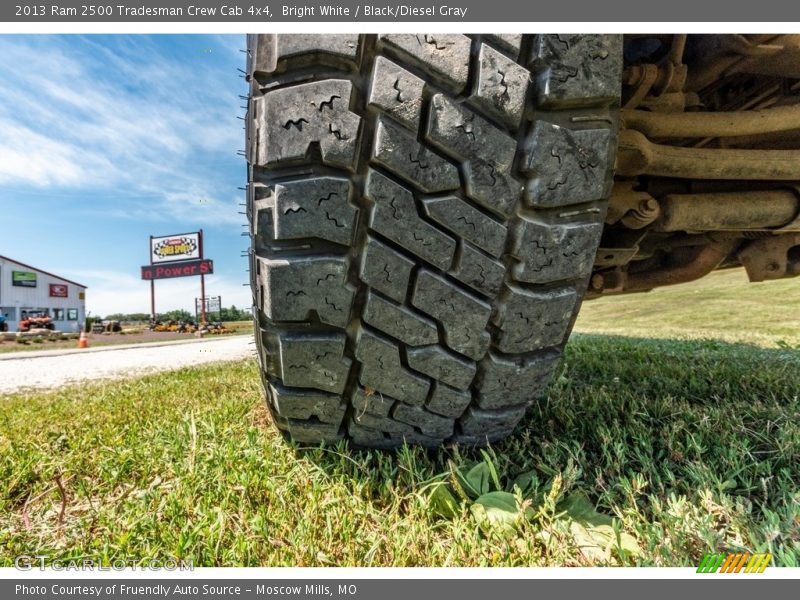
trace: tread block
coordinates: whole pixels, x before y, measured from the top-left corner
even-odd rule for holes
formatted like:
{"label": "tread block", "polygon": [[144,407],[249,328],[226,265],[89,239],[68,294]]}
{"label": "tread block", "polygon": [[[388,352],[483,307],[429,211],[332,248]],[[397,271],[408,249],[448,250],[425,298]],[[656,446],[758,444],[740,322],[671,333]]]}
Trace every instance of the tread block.
{"label": "tread block", "polygon": [[453,435],[454,429],[454,423],[453,419],[434,414],[422,408],[409,406],[401,403],[398,403],[393,412],[393,417],[399,421],[417,428],[425,435],[434,438],[444,439]]}
{"label": "tread block", "polygon": [[533,283],[542,283],[583,277],[591,271],[602,232],[603,226],[599,223],[553,225],[528,221],[523,221],[514,254],[521,262],[513,266],[513,275],[517,280]]}
{"label": "tread block", "polygon": [[534,176],[527,183],[525,193],[526,201],[533,207],[555,207],[599,200],[609,195],[610,191],[607,187],[608,158],[611,135],[609,129],[591,129],[573,130],[543,121],[537,121],[526,145],[529,151],[524,160],[524,170]]}
{"label": "tread block", "polygon": [[279,338],[282,371],[281,378],[287,386],[319,389],[340,394],[344,391],[351,364],[350,358],[343,357],[346,340],[345,334],[315,334],[283,333]]}
{"label": "tread block", "polygon": [[322,322],[339,327],[345,327],[349,321],[354,291],[347,286],[348,261],[342,257],[319,257],[309,256],[289,261],[278,259],[274,260],[257,258],[259,269],[259,282],[263,289],[262,308],[272,321],[308,321],[314,312]]}
{"label": "tread block", "polygon": [[479,69],[477,81],[477,90],[473,97],[475,103],[506,125],[515,128],[519,125],[524,109],[530,74],[527,70],[488,45],[482,44],[479,53]]}
{"label": "tread block", "polygon": [[443,442],[443,439],[429,437],[415,431],[412,427],[408,426],[408,431],[402,433],[392,432],[387,432],[363,426],[350,419],[347,429],[353,443],[358,446],[387,449],[397,448],[405,444],[412,445],[419,445],[424,447],[435,448],[441,446]]}
{"label": "tread block", "polygon": [[419,128],[420,117],[422,106],[422,95],[425,82],[393,62],[379,55],[375,60],[375,65],[369,95],[369,103],[379,108],[415,131]]}
{"label": "tread block", "polygon": [[356,348],[356,358],[360,361],[362,366],[359,380],[362,385],[386,394],[412,405],[422,405],[427,398],[430,385],[428,379],[412,373],[402,365],[398,346],[368,331],[362,329],[359,333]]}
{"label": "tread block", "polygon": [[491,306],[484,301],[476,298],[437,275],[422,269],[418,276],[412,300],[413,305],[440,321],[445,329],[446,343],[449,347],[475,360],[480,359],[485,353],[490,343],[490,337],[486,329],[491,312]]}
{"label": "tread block", "polygon": [[247,34],[247,68],[248,80],[249,82],[255,72],[270,73],[276,69],[277,59],[277,36],[274,34]]}
{"label": "tread block", "polygon": [[411,346],[419,346],[429,344],[434,344],[438,342],[438,331],[435,323],[431,320],[416,314],[404,306],[395,304],[369,291],[367,295],[366,303],[362,317],[365,322],[375,328]]}
{"label": "tread block", "polygon": [[344,58],[355,59],[357,55],[359,43],[359,34],[334,34],[330,35],[308,34],[293,34],[285,35],[277,34],[277,47],[279,60],[292,56],[309,53],[325,53],[340,56]]}
{"label": "tread block", "polygon": [[411,270],[414,266],[414,262],[372,237],[368,238],[361,264],[360,278],[370,286],[399,302],[403,302],[406,297]]}
{"label": "tread block", "polygon": [[432,107],[427,124],[426,139],[443,151],[458,158],[465,163],[466,191],[469,197],[493,211],[505,216],[509,215],[521,194],[522,186],[510,174],[516,150],[516,141],[472,111],[454,102],[442,94],[436,94],[432,100]]}
{"label": "tread block", "polygon": [[274,246],[275,227],[274,220],[274,189],[270,186],[251,183],[248,185],[249,203],[248,209],[251,215],[250,226],[250,232],[256,252],[269,252]]}
{"label": "tread block", "polygon": [[318,144],[323,162],[331,166],[353,170],[355,164],[362,118],[348,110],[353,84],[347,80],[328,79],[274,90],[263,96],[253,99],[257,135],[258,139],[255,161],[258,166],[275,166],[285,161],[304,159],[312,144]]}
{"label": "tread block", "polygon": [[516,288],[507,288],[507,293],[502,306],[499,326],[501,330],[497,346],[500,351],[508,354],[524,353],[560,345],[568,333],[567,329],[578,300],[576,292],[572,287],[542,292],[533,292]]}
{"label": "tread block", "polygon": [[518,58],[521,46],[522,38],[522,34],[488,34],[483,37],[501,47],[510,53],[511,53],[514,58]]}
{"label": "tread block", "polygon": [[476,374],[476,366],[474,362],[466,360],[437,345],[431,345],[422,347],[409,348],[406,352],[409,367],[458,389],[464,390],[468,389]]}
{"label": "tread block", "polygon": [[339,424],[332,424],[294,419],[281,419],[276,421],[276,426],[285,431],[289,434],[294,442],[312,444],[316,446],[322,443],[333,443],[343,438]]}
{"label": "tread block", "polygon": [[505,268],[503,264],[493,260],[483,254],[465,242],[457,262],[457,268],[451,273],[454,277],[478,291],[490,297],[496,296],[501,288],[505,274]]}
{"label": "tread block", "polygon": [[391,449],[402,445],[402,441],[399,442],[387,433],[360,425],[351,417],[348,421],[347,428],[348,434],[353,444],[358,446],[381,449]]}
{"label": "tread block", "polygon": [[307,420],[316,417],[319,421],[337,426],[341,424],[346,408],[346,404],[339,395],[329,394],[315,391],[286,388],[277,384],[269,383],[270,397],[277,412],[285,418]]}
{"label": "tread block", "polygon": [[457,167],[418,143],[410,134],[383,117],[379,117],[376,130],[372,158],[375,163],[379,164],[425,192],[431,193],[457,189],[460,185]]}
{"label": "tread block", "polygon": [[462,200],[454,196],[424,199],[423,201],[425,212],[432,219],[446,228],[463,237],[494,256],[500,256],[504,249],[507,232],[506,227],[477,210]]}
{"label": "tread block", "polygon": [[395,50],[410,62],[424,68],[430,68],[433,74],[449,83],[455,93],[463,91],[468,79],[471,47],[471,41],[467,36],[459,34],[380,34],[379,39],[381,44]]}
{"label": "tread block", "polygon": [[475,159],[491,160],[496,170],[506,172],[510,170],[513,163],[517,145],[515,140],[479,115],[442,94],[435,94],[431,101],[431,109],[426,130],[426,139],[444,151],[464,161]]}
{"label": "tread block", "polygon": [[430,411],[440,415],[454,418],[460,416],[471,400],[471,394],[467,391],[461,390],[457,390],[440,382],[435,382],[431,396],[425,407]]}
{"label": "tread block", "polygon": [[498,171],[493,164],[479,159],[474,159],[466,163],[465,176],[466,180],[465,191],[468,197],[499,214],[506,217],[510,215],[519,200],[523,187],[513,176],[506,172]]}
{"label": "tread block", "polygon": [[383,417],[387,417],[396,400],[382,393],[372,390],[368,391],[363,388],[358,387],[351,400],[355,413],[357,414],[367,413],[376,416]]}
{"label": "tread block", "polygon": [[467,436],[481,437],[490,436],[490,442],[492,434],[500,434],[501,438],[511,432],[527,411],[525,406],[514,407],[495,410],[483,410],[472,407],[468,408],[464,416],[459,421],[461,433]]}
{"label": "tread block", "polygon": [[275,240],[297,239],[314,237],[349,246],[353,236],[353,227],[357,211],[349,202],[351,186],[349,180],[329,177],[322,177],[307,180],[274,185],[272,209],[273,236]]}
{"label": "tread block", "polygon": [[451,266],[456,246],[454,240],[419,217],[412,193],[376,171],[370,170],[367,177],[365,196],[376,204],[370,215],[370,227],[430,263],[444,270]]}
{"label": "tread block", "polygon": [[538,102],[542,107],[554,107],[592,106],[615,103],[620,94],[622,66],[622,35],[549,34],[535,36],[531,60],[531,69],[535,74]]}
{"label": "tread block", "polygon": [[477,405],[482,409],[498,409],[521,404],[529,405],[543,395],[561,358],[557,355],[539,356],[526,360],[512,361],[501,358],[490,352],[479,365],[476,386],[476,395]]}
{"label": "tread block", "polygon": [[353,415],[352,422],[359,426],[388,433],[411,434],[415,433],[414,427],[404,422],[399,421],[389,417],[382,417],[367,413]]}

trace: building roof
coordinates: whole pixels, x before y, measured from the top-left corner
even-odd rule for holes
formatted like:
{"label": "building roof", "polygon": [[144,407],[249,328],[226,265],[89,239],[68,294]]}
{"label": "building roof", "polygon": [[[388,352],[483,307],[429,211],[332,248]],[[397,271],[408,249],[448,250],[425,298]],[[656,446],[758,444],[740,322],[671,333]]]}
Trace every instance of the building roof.
{"label": "building roof", "polygon": [[65,278],[44,270],[35,267],[11,258],[6,256],[0,255],[0,259],[15,263],[23,267],[37,271],[41,273],[67,282],[82,288],[87,288],[87,286],[71,280]]}

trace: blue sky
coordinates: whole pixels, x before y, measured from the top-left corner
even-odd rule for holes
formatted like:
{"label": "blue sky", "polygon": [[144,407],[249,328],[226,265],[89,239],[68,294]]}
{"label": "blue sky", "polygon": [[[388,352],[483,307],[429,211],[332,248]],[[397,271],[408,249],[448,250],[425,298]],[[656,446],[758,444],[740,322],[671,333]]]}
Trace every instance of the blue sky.
{"label": "blue sky", "polygon": [[[235,153],[244,147],[242,99],[247,87],[236,68],[244,68],[244,36],[157,36],[135,35],[67,36],[0,35],[0,183],[0,253],[88,285],[87,308],[94,315],[115,312],[149,312],[149,285],[140,279],[140,266],[148,261],[148,237],[204,229],[206,257],[214,260],[215,274],[206,278],[207,295],[221,295],[225,305],[249,306],[243,250],[247,247],[240,206],[246,174],[245,161]],[[193,298],[199,295],[199,277],[157,281],[156,298],[159,312],[182,307],[193,311]]]}

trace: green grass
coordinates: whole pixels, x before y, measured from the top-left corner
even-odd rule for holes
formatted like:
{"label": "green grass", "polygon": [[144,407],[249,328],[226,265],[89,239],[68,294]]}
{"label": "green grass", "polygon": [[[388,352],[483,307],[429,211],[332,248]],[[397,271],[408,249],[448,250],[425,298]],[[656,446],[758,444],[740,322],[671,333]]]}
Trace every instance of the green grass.
{"label": "green grass", "polygon": [[786,344],[800,349],[800,277],[759,283],[749,283],[743,268],[715,272],[695,282],[661,288],[645,293],[603,297],[584,304],[576,324],[576,331],[653,338],[688,339],[710,338],[773,347]]}
{"label": "green grass", "polygon": [[[779,566],[800,563],[800,354],[795,350],[692,341],[662,341],[582,335],[570,342],[562,372],[546,399],[513,438],[490,449],[484,485],[514,491],[519,515],[501,526],[488,526],[470,500],[461,500],[452,472],[487,460],[479,451],[404,449],[395,453],[353,451],[342,445],[326,449],[303,449],[285,443],[268,422],[255,363],[242,361],[117,382],[0,398],[0,565],[9,565],[18,554],[47,554],[57,558],[90,557],[103,560],[180,557],[201,565],[389,565],[404,566],[637,564],[642,565],[697,565],[707,551],[772,551]],[[591,521],[605,524],[613,541],[599,550],[585,544]],[[568,507],[585,496],[600,514],[583,521]]]}

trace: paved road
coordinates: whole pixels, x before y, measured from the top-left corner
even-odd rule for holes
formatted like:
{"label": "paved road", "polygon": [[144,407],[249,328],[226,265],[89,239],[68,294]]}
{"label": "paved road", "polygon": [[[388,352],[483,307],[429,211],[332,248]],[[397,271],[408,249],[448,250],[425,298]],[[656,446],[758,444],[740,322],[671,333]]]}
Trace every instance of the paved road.
{"label": "paved road", "polygon": [[253,338],[249,335],[237,335],[231,337],[137,345],[100,347],[82,351],[71,351],[20,352],[0,355],[0,394],[12,392],[24,388],[53,388],[79,381],[128,377],[151,372],[172,370],[184,367],[221,361],[243,359],[254,356]]}

